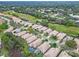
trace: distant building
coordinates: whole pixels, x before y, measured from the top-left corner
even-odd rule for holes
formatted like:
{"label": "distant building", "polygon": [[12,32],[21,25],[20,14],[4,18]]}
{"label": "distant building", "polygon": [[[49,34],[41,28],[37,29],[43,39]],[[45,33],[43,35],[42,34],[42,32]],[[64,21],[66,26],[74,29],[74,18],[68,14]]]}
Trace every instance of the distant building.
{"label": "distant building", "polygon": [[79,26],[79,20],[77,20],[76,23],[77,26]]}

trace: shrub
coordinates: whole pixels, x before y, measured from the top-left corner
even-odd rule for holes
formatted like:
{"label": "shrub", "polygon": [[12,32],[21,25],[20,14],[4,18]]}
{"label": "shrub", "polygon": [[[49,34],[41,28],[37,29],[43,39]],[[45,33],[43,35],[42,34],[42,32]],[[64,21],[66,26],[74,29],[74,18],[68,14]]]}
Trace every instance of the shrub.
{"label": "shrub", "polygon": [[[30,54],[30,52],[28,48],[28,43],[27,45],[26,41],[24,41],[21,37],[17,37],[15,36],[11,33],[6,33],[2,35],[1,39],[4,46],[4,50],[5,49],[9,52],[13,50],[14,49],[20,50],[20,52],[23,52],[22,55],[27,56],[31,55]],[[3,50],[4,54],[6,53],[4,52]],[[10,57],[10,54],[9,55]]]}
{"label": "shrub", "polygon": [[76,43],[74,40],[69,40],[65,42],[65,46],[66,45],[71,48],[75,48],[77,44]]}
{"label": "shrub", "polygon": [[73,57],[79,57],[79,54],[75,52],[69,52],[67,53]]}
{"label": "shrub", "polygon": [[7,29],[8,27],[7,23],[4,23],[0,25],[0,29]]}

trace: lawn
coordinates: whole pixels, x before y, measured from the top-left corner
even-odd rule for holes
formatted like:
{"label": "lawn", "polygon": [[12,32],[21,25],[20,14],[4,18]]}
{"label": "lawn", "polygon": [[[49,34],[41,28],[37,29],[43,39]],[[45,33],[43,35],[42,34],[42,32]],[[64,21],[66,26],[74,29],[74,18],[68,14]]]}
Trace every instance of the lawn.
{"label": "lawn", "polygon": [[7,23],[2,23],[4,24],[0,24],[0,32],[2,32],[6,29],[8,29],[8,27]]}
{"label": "lawn", "polygon": [[79,35],[79,27],[75,27],[71,26],[70,27],[62,25],[56,24],[52,24],[50,23],[48,24],[49,28],[54,29],[60,32],[63,32],[71,36],[75,36]]}

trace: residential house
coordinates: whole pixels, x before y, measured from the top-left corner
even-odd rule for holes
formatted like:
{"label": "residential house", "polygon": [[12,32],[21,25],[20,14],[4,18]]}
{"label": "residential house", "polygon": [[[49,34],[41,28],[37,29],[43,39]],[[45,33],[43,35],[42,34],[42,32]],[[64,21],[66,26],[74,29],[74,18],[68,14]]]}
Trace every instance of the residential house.
{"label": "residential house", "polygon": [[10,32],[15,28],[11,26],[11,27],[4,31],[5,32]]}
{"label": "residential house", "polygon": [[58,42],[61,42],[62,40],[62,38],[63,40],[66,35],[65,33],[60,33],[56,36],[58,40]]}
{"label": "residential house", "polygon": [[49,36],[53,36],[51,35],[56,36],[59,32],[55,30],[51,32],[50,31]]}
{"label": "residential house", "polygon": [[59,55],[58,57],[71,57],[66,51],[62,51]]}
{"label": "residential house", "polygon": [[36,48],[42,44],[42,40],[41,39],[37,39],[37,40],[29,44],[30,47],[32,47]]}
{"label": "residential house", "polygon": [[31,43],[36,40],[37,40],[37,37],[33,35],[34,36],[32,36],[27,39],[26,38],[27,43]]}
{"label": "residential house", "polygon": [[79,53],[79,39],[77,38],[74,39],[77,44],[77,50]]}
{"label": "residential house", "polygon": [[32,36],[32,34],[27,33],[21,36],[23,39],[26,39]]}
{"label": "residential house", "polygon": [[40,45],[37,49],[38,49],[44,54],[50,47],[49,43],[48,42],[44,42],[44,43]]}
{"label": "residential house", "polygon": [[18,33],[17,32],[16,36],[21,36],[27,33],[25,32],[27,31],[23,31]]}
{"label": "residential house", "polygon": [[4,20],[0,19],[0,24],[4,23]]}
{"label": "residential house", "polygon": [[59,54],[60,50],[59,48],[52,48],[48,50],[44,55],[44,57],[55,57]]}

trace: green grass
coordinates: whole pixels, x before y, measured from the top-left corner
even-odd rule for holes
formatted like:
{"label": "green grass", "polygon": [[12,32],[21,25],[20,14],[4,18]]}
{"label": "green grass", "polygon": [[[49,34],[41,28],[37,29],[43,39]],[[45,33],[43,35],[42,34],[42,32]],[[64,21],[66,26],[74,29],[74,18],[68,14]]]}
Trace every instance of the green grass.
{"label": "green grass", "polygon": [[7,23],[2,23],[4,24],[0,24],[0,33],[4,31],[6,29],[8,29],[8,27]]}
{"label": "green grass", "polygon": [[62,25],[56,24],[52,24],[50,23],[48,24],[49,28],[54,29],[60,32],[63,32],[71,36],[77,36],[79,33],[79,27],[75,27],[71,26],[70,27]]}

